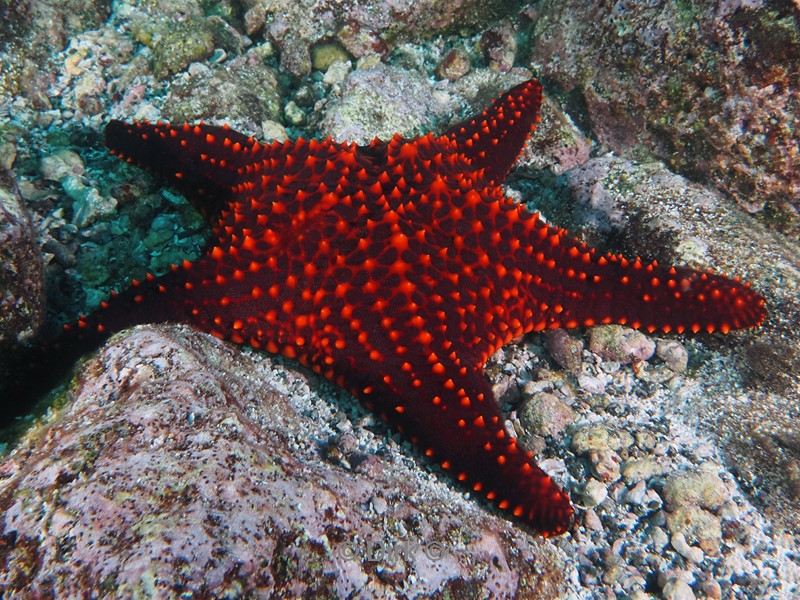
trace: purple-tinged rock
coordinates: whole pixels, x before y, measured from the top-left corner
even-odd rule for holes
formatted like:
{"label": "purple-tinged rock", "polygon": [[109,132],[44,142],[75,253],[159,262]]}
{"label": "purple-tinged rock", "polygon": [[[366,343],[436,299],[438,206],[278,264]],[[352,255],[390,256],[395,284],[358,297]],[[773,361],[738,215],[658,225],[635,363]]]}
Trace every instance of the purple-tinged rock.
{"label": "purple-tinged rock", "polygon": [[777,227],[797,230],[800,187],[798,121],[800,62],[800,25],[797,2],[756,0],[744,2],[630,2],[588,3],[578,0],[537,3],[532,60],[535,70],[579,101],[595,138],[615,153],[629,156],[649,153],[666,161],[671,168],[696,179],[705,179],[732,195],[748,210],[756,211],[768,206],[778,218],[765,219]]}
{"label": "purple-tinged rock", "polygon": [[75,399],[48,423],[31,432],[0,467],[0,589],[8,595],[99,596],[112,589],[120,596],[166,596],[180,588],[184,594],[206,596],[412,598],[459,594],[466,587],[479,597],[553,598],[563,593],[564,556],[554,546],[491,514],[386,445],[379,459],[384,468],[363,473],[325,459],[319,440],[329,440],[341,418],[313,393],[306,378],[260,355],[253,356],[183,326],[144,327],[117,335],[86,364],[73,391]]}
{"label": "purple-tinged rock", "polygon": [[487,29],[481,36],[480,43],[485,62],[494,70],[505,72],[510,71],[514,64],[517,48],[517,44],[514,27],[508,22],[503,22]]}
{"label": "purple-tinged rock", "polygon": [[677,340],[663,339],[657,342],[656,354],[660,359],[664,361],[671,370],[677,373],[682,373],[686,371],[688,364],[688,352],[685,346]]}
{"label": "purple-tinged rock", "polygon": [[590,335],[589,349],[604,359],[618,362],[623,364],[634,363],[648,360],[655,353],[655,343],[643,333],[620,325],[604,325],[591,328]]}
{"label": "purple-tinged rock", "polygon": [[557,329],[546,332],[545,337],[545,345],[548,352],[555,362],[559,364],[564,369],[573,373],[579,372],[581,367],[582,353],[584,345],[582,340],[572,336],[564,329]]}
{"label": "purple-tinged rock", "polygon": [[469,55],[463,50],[459,48],[455,48],[448,52],[437,66],[435,72],[439,78],[455,81],[467,74],[471,68],[471,63]]}

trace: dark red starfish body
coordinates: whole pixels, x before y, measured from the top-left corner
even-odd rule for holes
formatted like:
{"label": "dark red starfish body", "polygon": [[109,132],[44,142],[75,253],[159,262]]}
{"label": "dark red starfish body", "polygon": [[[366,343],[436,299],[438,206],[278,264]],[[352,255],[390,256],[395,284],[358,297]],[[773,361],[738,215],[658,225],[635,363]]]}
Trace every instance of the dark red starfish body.
{"label": "dark red starfish body", "polygon": [[453,127],[443,135],[375,142],[365,147],[329,141],[299,140],[265,145],[229,129],[203,126],[111,122],[106,129],[107,144],[119,157],[158,170],[179,186],[214,225],[218,240],[202,259],[176,267],[164,278],[149,278],[113,300],[80,327],[105,332],[143,321],[184,321],[222,338],[296,359],[358,396],[458,479],[545,535],[560,534],[570,526],[573,512],[569,499],[505,429],[503,417],[482,368],[492,352],[527,331],[618,322],[650,331],[721,331],[758,325],[764,317],[763,300],[746,285],[725,277],[600,254],[505,197],[500,186],[538,119],[542,88],[535,79],[515,87],[472,121]]}

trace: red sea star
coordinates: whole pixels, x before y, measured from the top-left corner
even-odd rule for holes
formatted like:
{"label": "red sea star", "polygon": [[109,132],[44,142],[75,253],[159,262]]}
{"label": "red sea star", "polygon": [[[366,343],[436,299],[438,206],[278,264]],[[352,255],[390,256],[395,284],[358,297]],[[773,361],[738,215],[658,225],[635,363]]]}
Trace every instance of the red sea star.
{"label": "red sea star", "polygon": [[443,135],[375,142],[367,146],[302,139],[265,145],[229,129],[205,126],[110,122],[106,130],[107,144],[118,156],[164,173],[214,225],[218,240],[202,259],[175,267],[168,275],[136,284],[79,326],[104,333],[141,321],[184,321],[224,339],[294,358],[355,394],[463,483],[547,536],[567,531],[574,515],[568,497],[505,430],[503,417],[482,368],[491,353],[521,334],[547,328],[619,323],[652,331],[722,331],[759,325],[765,313],[763,300],[745,284],[720,276],[600,254],[505,197],[500,186],[538,120],[542,87],[534,79],[512,89],[474,120],[453,127]]}

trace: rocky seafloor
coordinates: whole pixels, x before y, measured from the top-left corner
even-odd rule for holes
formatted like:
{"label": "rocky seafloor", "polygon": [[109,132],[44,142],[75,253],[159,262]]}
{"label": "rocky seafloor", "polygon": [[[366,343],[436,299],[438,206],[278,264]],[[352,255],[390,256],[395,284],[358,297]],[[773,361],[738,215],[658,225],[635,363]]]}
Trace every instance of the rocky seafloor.
{"label": "rocky seafloor", "polygon": [[767,299],[768,319],[757,331],[691,337],[650,335],[615,326],[529,335],[497,352],[486,369],[513,430],[574,499],[577,523],[567,535],[545,541],[465,493],[345,393],[287,360],[233,347],[184,326],[142,326],[119,334],[89,356],[66,385],[5,430],[0,482],[0,596],[27,596],[490,598],[792,598],[800,594],[800,384],[798,220],[799,7],[791,1],[592,3],[562,2],[254,0],[243,2],[69,0],[58,5],[29,0],[0,6],[0,344],[5,358],[42,328],[51,329],[95,308],[114,288],[200,253],[210,234],[202,220],[180,196],[150,176],[110,156],[102,147],[102,127],[111,118],[225,123],[263,139],[302,136],[367,142],[374,137],[440,131],[531,74],[542,77],[547,95],[540,125],[508,182],[508,193],[595,246],[726,273],[748,280]]}

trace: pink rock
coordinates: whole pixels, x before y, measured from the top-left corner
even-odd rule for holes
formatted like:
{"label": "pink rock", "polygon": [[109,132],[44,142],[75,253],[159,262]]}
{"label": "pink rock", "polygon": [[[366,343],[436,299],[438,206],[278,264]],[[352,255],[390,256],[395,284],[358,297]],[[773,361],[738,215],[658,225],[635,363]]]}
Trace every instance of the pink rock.
{"label": "pink rock", "polygon": [[[252,356],[183,326],[139,327],[114,337],[82,370],[73,400],[47,429],[25,439],[0,468],[0,589],[7,593],[50,594],[60,597],[102,594],[110,588],[120,595],[183,593],[216,597],[234,592],[244,596],[314,596],[376,598],[411,598],[450,593],[466,581],[482,596],[514,597],[524,584],[527,598],[551,598],[561,592],[564,566],[554,547],[495,516],[407,459],[384,452],[382,468],[362,472],[325,461],[318,442],[330,437],[337,413],[311,392],[308,379],[260,355]],[[382,511],[369,510],[369,502],[378,496],[386,501]]]}

